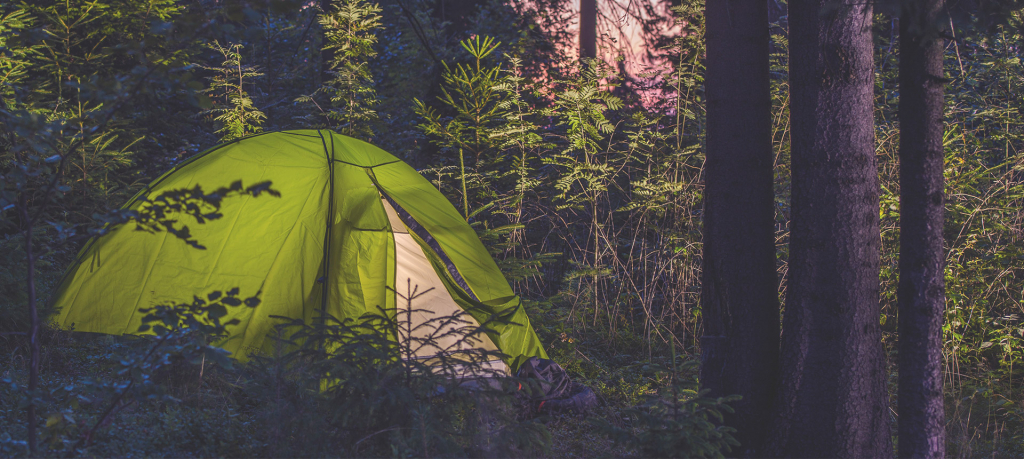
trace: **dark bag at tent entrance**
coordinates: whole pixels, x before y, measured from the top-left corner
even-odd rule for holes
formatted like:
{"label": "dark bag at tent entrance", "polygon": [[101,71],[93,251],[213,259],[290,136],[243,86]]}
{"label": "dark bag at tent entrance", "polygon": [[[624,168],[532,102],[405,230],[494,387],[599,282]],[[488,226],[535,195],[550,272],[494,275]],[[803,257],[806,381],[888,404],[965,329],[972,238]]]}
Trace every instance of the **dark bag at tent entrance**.
{"label": "dark bag at tent entrance", "polygon": [[522,364],[517,373],[518,377],[526,379],[536,380],[542,393],[531,396],[531,401],[536,404],[535,408],[541,412],[583,412],[588,411],[597,405],[597,398],[593,391],[585,385],[571,381],[566,371],[559,365],[552,360],[535,357],[531,357]]}

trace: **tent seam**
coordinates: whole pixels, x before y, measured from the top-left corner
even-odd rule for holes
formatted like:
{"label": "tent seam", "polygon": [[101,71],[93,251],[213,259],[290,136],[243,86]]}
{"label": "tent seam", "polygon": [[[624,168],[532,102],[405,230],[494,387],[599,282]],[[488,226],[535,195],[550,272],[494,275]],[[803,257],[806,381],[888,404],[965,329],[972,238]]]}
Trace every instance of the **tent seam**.
{"label": "tent seam", "polygon": [[314,139],[319,137],[305,134],[300,134],[296,132],[292,131],[269,131],[266,133],[274,132],[278,132],[284,134],[298,136],[314,138]]}
{"label": "tent seam", "polygon": [[[330,161],[351,165],[356,167],[365,168],[369,168],[369,169],[401,162],[401,160],[397,159],[396,160],[369,166],[353,163],[337,159],[333,159]],[[332,140],[333,143],[333,137]]]}
{"label": "tent seam", "polygon": [[331,136],[331,148],[328,152],[326,141],[323,136],[322,131],[318,129],[317,132],[321,140],[327,162],[329,182],[328,211],[326,217],[326,226],[325,237],[323,247],[323,273],[321,285],[321,298],[320,313],[317,320],[324,323],[329,293],[328,284],[330,276],[330,262],[331,244],[333,239],[332,234],[334,215],[335,188],[334,167],[333,163],[335,159],[333,154],[334,148],[333,136]]}

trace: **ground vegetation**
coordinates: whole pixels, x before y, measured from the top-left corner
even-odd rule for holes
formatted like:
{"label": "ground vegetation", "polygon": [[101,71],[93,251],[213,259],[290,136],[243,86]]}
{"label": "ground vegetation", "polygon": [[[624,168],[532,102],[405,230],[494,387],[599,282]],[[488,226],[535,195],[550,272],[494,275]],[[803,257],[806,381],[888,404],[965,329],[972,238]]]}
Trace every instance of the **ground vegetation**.
{"label": "ground vegetation", "polygon": [[[456,13],[445,2],[344,0],[334,2],[171,0],[43,1],[0,4],[0,399],[0,456],[553,456],[716,456],[742,454],[747,436],[728,421],[743,400],[704,386],[698,367],[708,318],[704,245],[714,189],[704,185],[713,175],[714,113],[713,23],[706,29],[702,0],[674,1],[672,33],[648,43],[646,52],[662,64],[641,71],[612,61],[579,59],[561,2],[468,2]],[[281,323],[281,352],[238,363],[211,345],[229,324],[219,323],[223,308],[254,307],[258,292],[181,291],[180,301],[148,308],[153,338],[88,336],[49,326],[49,296],[82,243],[118,224],[174,234],[178,242],[202,250],[186,226],[214,223],[218,202],[245,194],[273,200],[273,183],[239,183],[227,188],[182,190],[137,215],[119,207],[163,171],[217,143],[257,132],[323,126],[369,141],[411,163],[439,188],[477,231],[515,288],[550,356],[597,393],[601,405],[588,414],[539,412],[508,386],[466,391],[402,359],[402,347],[364,332],[398,327],[385,314],[362,322]],[[860,402],[879,406],[868,419],[843,418],[880,433],[864,451],[893,454],[904,446],[899,437],[901,328],[908,286],[901,287],[901,226],[913,184],[901,180],[901,136],[911,135],[900,105],[901,27],[899,9],[863,10],[857,43],[841,42],[856,58],[857,89],[870,101],[834,116],[855,116],[863,138],[836,146],[856,152],[856,185],[838,171],[831,182],[809,183],[807,170],[823,166],[808,121],[814,72],[791,61],[818,51],[795,39],[822,17],[786,13],[813,4],[772,2],[767,10],[771,209],[772,257],[774,304],[784,304],[782,364],[801,355],[827,361],[829,346],[801,349],[799,321],[816,312],[815,295],[848,301],[830,321],[838,338],[866,327],[861,358],[871,361]],[[941,15],[943,101],[941,258],[945,297],[939,334],[947,456],[1019,457],[1024,451],[1024,117],[1023,12],[1013,7],[975,12],[959,7]],[[864,223],[830,245],[808,243],[824,237],[814,223],[833,195]],[[843,441],[802,428],[842,414],[791,410],[783,450],[796,454],[804,444]],[[855,280],[838,272],[807,273],[828,250],[843,254],[854,248],[862,259]],[[835,379],[835,367],[814,377]]]}

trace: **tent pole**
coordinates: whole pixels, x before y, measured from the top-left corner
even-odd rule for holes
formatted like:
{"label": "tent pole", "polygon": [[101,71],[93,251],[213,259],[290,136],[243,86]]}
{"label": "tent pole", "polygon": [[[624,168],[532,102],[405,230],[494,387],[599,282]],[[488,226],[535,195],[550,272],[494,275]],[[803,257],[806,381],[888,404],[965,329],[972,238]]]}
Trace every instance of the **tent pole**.
{"label": "tent pole", "polygon": [[326,323],[327,300],[329,295],[328,282],[330,278],[330,246],[332,239],[332,229],[334,217],[334,203],[335,199],[334,186],[334,159],[333,136],[331,136],[331,148],[328,147],[321,131],[317,130],[323,145],[329,173],[329,197],[325,236],[323,245],[322,270],[323,274],[321,278],[321,302],[319,314],[316,319],[321,326]]}

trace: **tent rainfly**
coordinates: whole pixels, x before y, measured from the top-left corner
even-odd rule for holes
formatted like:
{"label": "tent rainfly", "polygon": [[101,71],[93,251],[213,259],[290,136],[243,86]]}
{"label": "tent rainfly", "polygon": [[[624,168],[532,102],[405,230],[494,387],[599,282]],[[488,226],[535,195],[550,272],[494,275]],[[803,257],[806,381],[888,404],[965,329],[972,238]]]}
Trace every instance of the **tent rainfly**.
{"label": "tent rainfly", "polygon": [[123,208],[136,209],[144,200],[172,190],[201,186],[209,191],[241,179],[246,185],[270,180],[281,199],[243,197],[222,201],[221,219],[190,227],[191,233],[207,250],[198,250],[165,233],[151,234],[126,224],[88,242],[64,277],[53,300],[59,310],[58,325],[80,331],[113,334],[135,334],[141,323],[140,308],[182,300],[195,294],[237,287],[247,296],[260,291],[261,304],[254,308],[233,308],[223,320],[239,319],[222,347],[242,359],[253,350],[271,351],[273,340],[266,337],[278,321],[270,316],[301,318],[310,323],[323,313],[339,318],[356,318],[379,309],[394,311],[409,307],[396,293],[407,296],[409,285],[426,294],[415,299],[410,321],[419,322],[464,311],[478,325],[497,315],[507,318],[476,340],[462,340],[506,355],[505,361],[490,362],[490,368],[505,372],[532,356],[547,358],[520,301],[473,230],[444,196],[412,167],[370,144],[325,130],[298,130],[260,134],[217,146],[177,166],[147,186]]}

